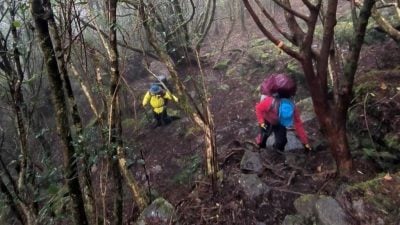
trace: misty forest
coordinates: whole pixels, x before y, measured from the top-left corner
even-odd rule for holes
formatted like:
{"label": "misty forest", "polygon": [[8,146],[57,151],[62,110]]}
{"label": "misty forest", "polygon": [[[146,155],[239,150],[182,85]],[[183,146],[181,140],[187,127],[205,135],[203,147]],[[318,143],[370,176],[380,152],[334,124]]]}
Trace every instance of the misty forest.
{"label": "misty forest", "polygon": [[306,225],[400,225],[400,0],[2,0],[0,8],[0,225],[166,225],[170,224]]}

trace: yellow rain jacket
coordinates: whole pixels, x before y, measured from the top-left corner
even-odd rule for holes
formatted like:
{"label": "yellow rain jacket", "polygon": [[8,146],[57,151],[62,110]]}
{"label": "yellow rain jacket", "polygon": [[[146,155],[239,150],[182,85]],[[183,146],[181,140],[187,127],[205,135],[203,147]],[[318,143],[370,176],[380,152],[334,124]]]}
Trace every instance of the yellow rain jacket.
{"label": "yellow rain jacket", "polygon": [[177,97],[173,95],[168,91],[164,94],[163,93],[154,95],[152,94],[148,91],[145,95],[143,99],[142,105],[145,106],[149,102],[152,107],[154,112],[158,114],[162,113],[164,111],[165,107],[165,101],[168,100],[173,100],[176,102],[178,102],[178,98]]}

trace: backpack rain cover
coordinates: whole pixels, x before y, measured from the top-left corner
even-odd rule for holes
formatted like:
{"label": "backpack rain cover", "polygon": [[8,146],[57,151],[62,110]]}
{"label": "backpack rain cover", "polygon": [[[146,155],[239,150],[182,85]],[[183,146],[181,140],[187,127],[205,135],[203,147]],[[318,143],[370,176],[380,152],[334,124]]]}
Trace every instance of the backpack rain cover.
{"label": "backpack rain cover", "polygon": [[289,99],[283,98],[284,99],[280,99],[280,102],[278,112],[279,122],[282,126],[287,127],[293,127],[294,123],[294,113],[295,107],[293,102]]}

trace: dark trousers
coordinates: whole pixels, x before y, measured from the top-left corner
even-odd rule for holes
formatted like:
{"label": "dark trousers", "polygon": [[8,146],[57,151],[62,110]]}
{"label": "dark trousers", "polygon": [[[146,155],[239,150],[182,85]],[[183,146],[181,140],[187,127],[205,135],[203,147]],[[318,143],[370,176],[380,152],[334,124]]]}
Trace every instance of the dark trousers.
{"label": "dark trousers", "polygon": [[165,109],[160,113],[155,113],[153,110],[154,117],[156,121],[156,126],[161,126],[162,124],[166,125],[170,123],[171,121],[167,113],[167,110]]}
{"label": "dark trousers", "polygon": [[280,125],[269,125],[271,124],[267,125],[266,129],[262,128],[261,127],[260,133],[261,131],[260,136],[261,136],[259,146],[260,148],[264,148],[266,147],[266,143],[268,138],[272,133],[273,132],[275,137],[275,141],[273,145],[274,148],[279,150],[282,151],[284,150],[286,143],[287,145],[286,129],[284,126]]}

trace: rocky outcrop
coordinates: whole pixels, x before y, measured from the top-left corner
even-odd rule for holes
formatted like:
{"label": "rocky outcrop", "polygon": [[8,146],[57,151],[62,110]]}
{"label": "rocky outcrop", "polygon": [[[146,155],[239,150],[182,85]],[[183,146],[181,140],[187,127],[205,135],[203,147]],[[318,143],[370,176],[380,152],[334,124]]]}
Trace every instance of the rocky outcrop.
{"label": "rocky outcrop", "polygon": [[136,224],[139,225],[163,224],[175,224],[176,220],[176,216],[174,206],[169,203],[169,202],[162,198],[156,198],[150,205],[144,209],[139,218]]}
{"label": "rocky outcrop", "polygon": [[270,188],[264,183],[261,180],[256,174],[240,174],[238,180],[238,182],[242,189],[246,197],[250,200],[255,200],[263,197],[263,195],[270,191]]}
{"label": "rocky outcrop", "polygon": [[246,150],[240,164],[240,169],[245,173],[252,173],[259,174],[263,172],[264,168],[261,161],[260,157],[260,153]]}

